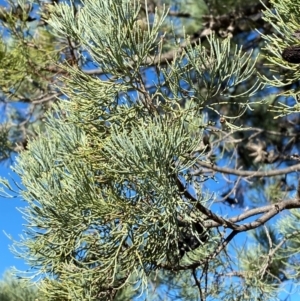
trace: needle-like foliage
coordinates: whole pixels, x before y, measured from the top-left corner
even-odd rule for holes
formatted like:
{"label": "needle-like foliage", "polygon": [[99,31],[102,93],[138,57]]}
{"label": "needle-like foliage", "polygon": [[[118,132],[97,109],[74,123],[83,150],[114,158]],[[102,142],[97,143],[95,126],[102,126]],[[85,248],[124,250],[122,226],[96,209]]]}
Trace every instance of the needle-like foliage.
{"label": "needle-like foliage", "polygon": [[[207,117],[205,110],[217,115],[226,136],[241,129],[233,122],[252,107],[251,98],[260,87],[257,79],[246,89],[239,89],[244,82],[256,76],[256,59],[252,52],[244,53],[241,48],[233,46],[230,38],[218,39],[213,33],[208,39],[208,43],[194,42],[188,37],[182,42],[173,37],[173,59],[163,63],[164,35],[162,28],[168,11],[163,9],[161,13],[149,14],[146,8],[145,18],[141,18],[141,6],[137,1],[121,0],[84,0],[75,11],[74,4],[61,3],[50,8],[51,18],[47,20],[55,36],[65,35],[73,41],[80,56],[99,68],[101,76],[94,76],[72,64],[59,67],[69,76],[61,77],[57,87],[65,96],[46,116],[45,130],[28,144],[28,150],[21,153],[14,168],[23,181],[19,192],[27,205],[22,211],[27,223],[23,237],[14,244],[13,251],[31,266],[34,280],[38,282],[46,300],[116,300],[145,299],[149,290],[153,297],[156,291],[150,287],[157,280],[158,287],[168,280],[178,294],[185,293],[192,299],[199,295],[201,300],[209,300],[208,296],[225,300],[266,300],[274,296],[280,281],[274,281],[286,262],[279,255],[271,262],[269,248],[256,247],[246,253],[243,247],[227,248],[232,239],[238,234],[261,226],[280,211],[300,206],[295,200],[256,211],[252,209],[233,218],[213,212],[209,206],[216,196],[205,192],[204,183],[209,179],[214,179],[214,174],[207,175],[206,169],[216,167],[216,163],[209,155],[211,147],[206,135],[207,130],[220,131]],[[247,147],[252,151],[257,163],[268,159],[264,144],[249,143]],[[221,109],[224,105],[237,106],[234,116]],[[261,218],[247,224],[242,224],[247,218],[262,214]],[[276,242],[266,227],[265,241]],[[237,262],[228,256],[229,251],[239,255]],[[222,97],[222,103],[212,101],[217,95]],[[271,63],[279,63],[279,58],[270,58]],[[266,11],[266,18],[273,16],[272,11]],[[147,89],[150,81],[155,89]],[[232,279],[239,276],[239,283]],[[147,72],[153,72],[153,80]],[[179,278],[182,274],[188,282]],[[234,273],[233,267],[241,270]]]}

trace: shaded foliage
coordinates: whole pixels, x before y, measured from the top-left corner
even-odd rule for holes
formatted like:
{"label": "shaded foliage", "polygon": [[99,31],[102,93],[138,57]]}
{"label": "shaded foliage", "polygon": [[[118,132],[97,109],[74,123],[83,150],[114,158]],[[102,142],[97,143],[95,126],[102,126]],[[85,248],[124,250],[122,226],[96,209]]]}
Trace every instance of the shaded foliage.
{"label": "shaded foliage", "polygon": [[38,293],[36,288],[28,286],[28,284],[26,285],[20,281],[16,280],[10,275],[7,273],[0,282],[0,300],[5,301],[37,301],[40,296],[40,294]]}

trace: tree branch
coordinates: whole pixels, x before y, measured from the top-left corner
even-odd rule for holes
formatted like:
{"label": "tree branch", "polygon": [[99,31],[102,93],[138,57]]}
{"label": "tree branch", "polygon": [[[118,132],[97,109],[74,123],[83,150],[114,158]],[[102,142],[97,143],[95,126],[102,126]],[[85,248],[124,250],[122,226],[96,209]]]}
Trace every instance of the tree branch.
{"label": "tree branch", "polygon": [[[271,177],[280,175],[284,175],[290,173],[300,170],[300,164],[296,164],[296,165],[281,169],[269,171],[253,171],[241,170],[224,167],[220,167],[212,163],[208,163],[203,161],[200,161],[196,163],[213,171],[239,176],[246,177]],[[202,174],[203,174],[202,168],[201,170],[192,172],[191,175],[194,176],[198,176]]]}

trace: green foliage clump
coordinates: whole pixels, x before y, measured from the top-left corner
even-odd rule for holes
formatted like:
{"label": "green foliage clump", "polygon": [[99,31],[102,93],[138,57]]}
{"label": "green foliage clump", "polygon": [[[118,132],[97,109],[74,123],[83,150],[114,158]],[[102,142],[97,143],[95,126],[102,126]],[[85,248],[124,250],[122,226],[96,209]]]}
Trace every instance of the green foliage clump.
{"label": "green foliage clump", "polygon": [[14,279],[12,275],[8,273],[6,273],[3,278],[0,282],[0,300],[3,301],[38,301],[41,296],[41,295],[35,287],[34,287],[32,283],[31,286],[19,280]]}

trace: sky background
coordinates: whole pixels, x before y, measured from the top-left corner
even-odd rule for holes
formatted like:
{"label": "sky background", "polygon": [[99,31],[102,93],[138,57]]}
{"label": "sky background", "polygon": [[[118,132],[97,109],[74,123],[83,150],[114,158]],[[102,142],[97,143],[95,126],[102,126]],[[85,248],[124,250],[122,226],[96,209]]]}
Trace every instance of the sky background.
{"label": "sky background", "polygon": [[[0,278],[7,269],[14,266],[18,269],[24,270],[28,268],[22,260],[18,260],[15,255],[10,252],[9,247],[13,242],[8,238],[6,234],[11,235],[14,239],[18,239],[19,235],[21,234],[23,229],[22,225],[25,224],[25,220],[22,217],[22,215],[17,209],[25,206],[25,203],[21,199],[17,198],[4,198],[0,196],[0,254]],[[13,158],[0,163],[0,176],[5,178],[10,179],[10,183],[13,183],[13,180],[20,183],[20,179],[11,171],[10,167],[14,162],[15,157],[11,157]],[[5,106],[2,102],[0,105],[0,122],[3,121],[5,110]],[[7,6],[7,2],[3,0],[0,0],[0,6]],[[7,36],[4,31],[4,37],[8,37]],[[20,106],[24,107],[21,103]]]}
{"label": "sky background", "polygon": [[[27,267],[22,260],[19,260],[10,252],[9,247],[12,244],[10,239],[8,238],[6,234],[10,235],[17,240],[22,231],[22,225],[25,224],[25,220],[23,220],[22,215],[17,209],[17,208],[25,206],[25,203],[18,198],[6,198],[0,197],[0,250],[1,254],[0,259],[0,278],[3,274],[5,270],[6,271],[9,267],[14,266],[19,269],[25,270]],[[11,170],[9,166],[12,164],[12,160],[8,160],[0,163],[0,177],[3,177],[13,179],[17,182],[20,182],[20,180]],[[10,179],[10,183],[14,182]]]}

